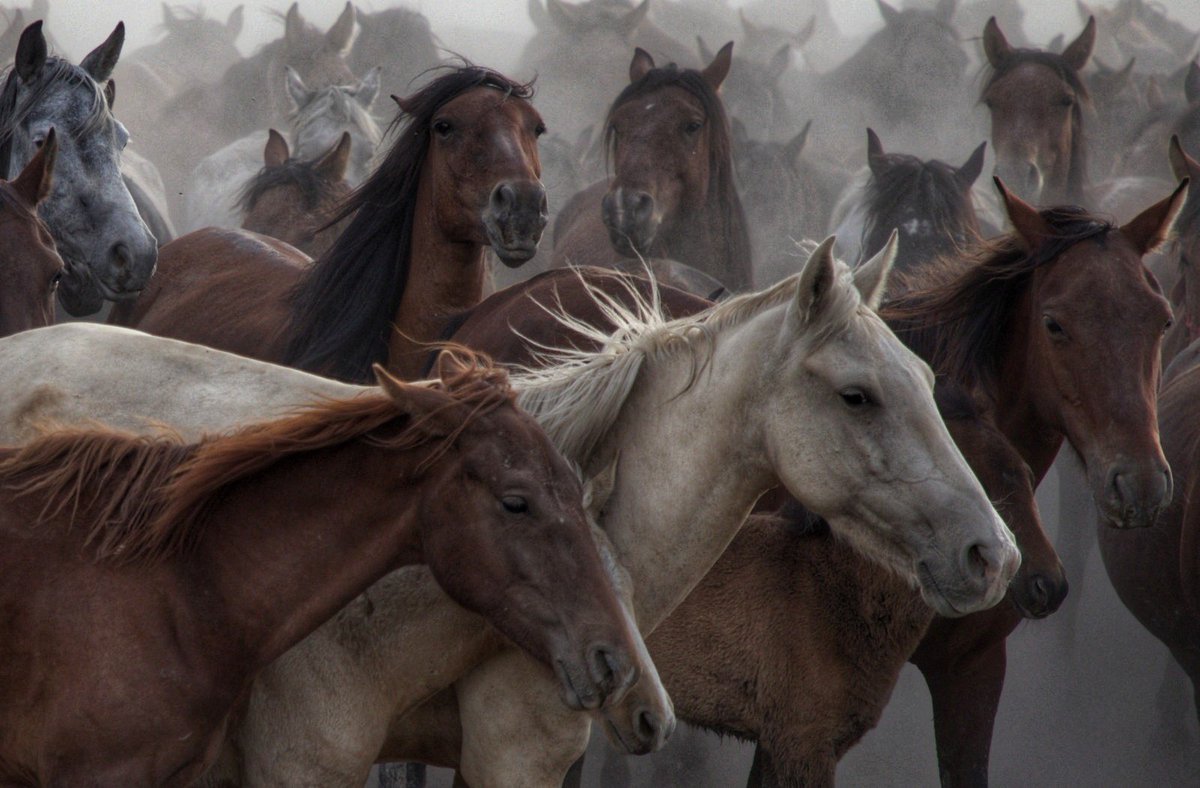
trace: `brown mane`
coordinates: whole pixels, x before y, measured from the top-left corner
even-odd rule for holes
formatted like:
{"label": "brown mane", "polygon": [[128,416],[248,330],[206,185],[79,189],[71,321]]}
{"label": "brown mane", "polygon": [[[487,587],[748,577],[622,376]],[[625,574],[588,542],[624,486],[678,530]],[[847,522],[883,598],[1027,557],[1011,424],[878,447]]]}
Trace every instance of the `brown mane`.
{"label": "brown mane", "polygon": [[[97,559],[120,565],[137,563],[152,564],[183,554],[197,543],[210,513],[230,486],[268,469],[285,458],[361,439],[370,445],[396,451],[410,451],[438,442],[417,468],[423,471],[443,456],[470,422],[514,398],[506,372],[485,356],[455,347],[442,364],[443,379],[423,387],[446,395],[445,403],[413,421],[389,396],[372,394],[344,400],[329,400],[301,409],[278,420],[252,425],[225,436],[206,437],[196,444],[185,444],[178,435],[165,434],[149,437],[103,428],[61,430],[48,433],[18,449],[0,449],[0,487],[15,497],[40,496],[46,501],[37,519],[41,523],[59,516],[69,506],[68,528],[84,513],[89,524],[84,541]],[[444,429],[444,419],[434,419],[459,406],[466,410],[451,430]],[[395,432],[381,430],[401,420],[410,421]]]}

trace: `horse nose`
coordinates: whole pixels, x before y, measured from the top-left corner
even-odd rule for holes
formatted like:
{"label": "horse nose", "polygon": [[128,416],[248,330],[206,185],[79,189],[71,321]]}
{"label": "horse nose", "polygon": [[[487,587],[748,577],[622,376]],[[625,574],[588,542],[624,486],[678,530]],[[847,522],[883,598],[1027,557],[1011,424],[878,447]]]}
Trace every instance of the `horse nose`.
{"label": "horse nose", "polygon": [[1060,572],[1056,578],[1042,573],[1033,574],[1026,579],[1022,589],[1023,593],[1016,594],[1019,609],[1026,618],[1042,618],[1056,611],[1068,594],[1069,586],[1065,575]]}
{"label": "horse nose", "polygon": [[642,708],[635,712],[635,719],[634,730],[636,735],[639,752],[636,754],[644,754],[660,750],[669,738],[674,730],[675,722],[673,718],[664,720],[654,710]]}
{"label": "horse nose", "polygon": [[507,264],[519,264],[533,257],[536,252],[544,229],[548,222],[548,203],[544,187],[536,181],[502,181],[495,186],[490,194],[484,217],[484,223],[491,245],[503,262]]}
{"label": "horse nose", "polygon": [[977,541],[966,548],[961,555],[960,564],[964,577],[973,585],[986,592],[1002,577],[1007,581],[1016,571],[1019,561],[1019,553],[1014,547],[1010,549],[1003,545],[984,541]]}
{"label": "horse nose", "polygon": [[623,655],[622,651],[607,644],[595,644],[588,650],[587,663],[592,678],[603,697],[607,697],[620,688],[629,686],[632,682],[633,667],[629,659]]}
{"label": "horse nose", "polygon": [[1173,494],[1173,481],[1170,468],[1156,464],[1152,468],[1141,470],[1128,463],[1115,463],[1107,472],[1105,484],[1105,500],[1109,521],[1117,527],[1124,528],[1148,527],[1154,524],[1160,511],[1170,502]]}
{"label": "horse nose", "polygon": [[603,197],[602,206],[602,215],[609,232],[611,241],[616,249],[623,254],[647,254],[656,234],[658,223],[655,213],[656,204],[653,195],[643,190],[626,189],[619,187]]}

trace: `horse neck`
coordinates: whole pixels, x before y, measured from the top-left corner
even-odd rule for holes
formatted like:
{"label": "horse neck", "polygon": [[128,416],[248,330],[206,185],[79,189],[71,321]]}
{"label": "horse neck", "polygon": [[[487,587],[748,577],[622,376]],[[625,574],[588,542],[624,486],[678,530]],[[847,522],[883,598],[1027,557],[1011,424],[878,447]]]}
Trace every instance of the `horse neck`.
{"label": "horse neck", "polygon": [[263,667],[320,625],[391,568],[419,561],[418,508],[419,488],[397,497],[396,478],[413,478],[403,466],[416,466],[424,452],[387,451],[353,441],[340,447],[316,450],[282,461],[249,479],[234,484],[211,513],[199,545],[195,575],[204,587],[196,599],[218,599],[222,614],[211,619],[227,642],[236,642],[252,664]]}
{"label": "horse neck", "polygon": [[748,289],[751,283],[748,257],[750,242],[741,206],[735,199],[724,205],[718,189],[711,189],[699,211],[684,209],[670,226],[664,227],[654,245],[652,256],[675,259],[713,276],[735,292]]}
{"label": "horse neck", "polygon": [[398,309],[393,319],[393,328],[388,349],[388,369],[405,379],[415,379],[421,374],[424,357],[430,342],[437,341],[449,318],[477,305],[483,299],[486,270],[483,246],[475,241],[464,241],[448,237],[438,221],[432,190],[432,178],[425,163],[418,188],[406,280]]}
{"label": "horse neck", "polygon": [[660,355],[647,360],[616,421],[599,450],[590,458],[577,458],[593,470],[606,465],[617,452],[620,461],[617,485],[607,506],[603,524],[619,561],[628,570],[634,589],[635,617],[644,632],[658,624],[688,593],[719,558],[761,494],[778,482],[766,461],[764,437],[753,415],[763,411],[758,399],[764,356],[768,353],[763,326],[728,329],[715,339],[716,347],[708,368],[698,374],[692,386],[680,394],[695,371],[687,352]]}

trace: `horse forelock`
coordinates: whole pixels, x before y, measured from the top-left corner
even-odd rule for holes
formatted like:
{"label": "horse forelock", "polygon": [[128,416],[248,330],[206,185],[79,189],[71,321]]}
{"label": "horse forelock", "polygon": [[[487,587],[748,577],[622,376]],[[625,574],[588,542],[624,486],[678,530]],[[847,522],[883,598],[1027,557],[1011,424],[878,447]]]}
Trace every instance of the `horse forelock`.
{"label": "horse forelock", "polygon": [[969,186],[963,186],[954,168],[937,160],[923,161],[916,157],[902,154],[887,154],[888,163],[885,171],[879,174],[872,172],[866,188],[866,222],[863,230],[864,242],[879,231],[890,232],[892,227],[879,224],[904,213],[915,213],[929,219],[935,232],[947,236],[961,247],[978,240],[978,224]]}
{"label": "horse forelock", "polygon": [[519,83],[489,69],[468,64],[449,68],[404,102],[408,111],[398,114],[389,128],[395,142],[374,171],[342,204],[342,208],[329,220],[329,226],[353,217],[331,249],[316,262],[291,295],[290,338],[284,361],[291,366],[352,381],[369,381],[371,364],[386,361],[392,321],[403,296],[410,266],[412,234],[421,168],[429,149],[429,128],[435,112],[446,103],[471,88],[488,87],[525,101],[533,97],[532,83]]}
{"label": "horse forelock", "polygon": [[341,181],[334,181],[319,173],[315,166],[319,160],[305,161],[290,158],[283,163],[275,166],[265,166],[247,181],[236,197],[235,207],[244,213],[252,211],[262,197],[274,189],[293,186],[299,193],[301,202],[305,210],[310,211],[337,199],[342,192],[337,188]]}
{"label": "horse forelock", "polygon": [[1070,206],[1045,209],[1039,213],[1054,233],[1030,253],[1015,232],[977,246],[969,255],[943,257],[917,270],[899,273],[902,295],[888,302],[880,312],[895,333],[936,371],[969,385],[994,386],[1010,322],[1021,296],[1027,291],[1036,272],[1082,241],[1106,237],[1114,225],[1079,208]]}
{"label": "horse forelock", "polygon": [[337,121],[352,125],[374,146],[378,145],[382,138],[384,132],[369,111],[365,108],[350,94],[348,86],[331,86],[316,91],[312,99],[303,106],[295,109],[289,118],[298,140],[310,128],[331,117]]}
{"label": "horse forelock", "polygon": [[[224,436],[208,437],[195,444],[184,443],[177,434],[139,435],[108,429],[58,429],[44,434],[20,449],[0,449],[0,486],[16,498],[36,495],[43,500],[39,524],[60,516],[69,508],[66,527],[72,528],[81,515],[88,514],[84,542],[97,560],[117,565],[152,564],[185,554],[195,546],[212,511],[232,485],[264,471],[287,458],[360,440],[387,450],[405,452],[429,447],[429,452],[416,467],[418,474],[442,458],[462,433],[475,420],[514,399],[507,374],[480,355],[456,349],[459,365],[445,379],[420,385],[444,394],[445,404],[416,418],[404,413],[390,397],[378,395],[324,401],[277,420],[250,426]],[[444,417],[451,409],[459,409],[453,429],[445,430]],[[400,430],[384,429],[400,423]]]}

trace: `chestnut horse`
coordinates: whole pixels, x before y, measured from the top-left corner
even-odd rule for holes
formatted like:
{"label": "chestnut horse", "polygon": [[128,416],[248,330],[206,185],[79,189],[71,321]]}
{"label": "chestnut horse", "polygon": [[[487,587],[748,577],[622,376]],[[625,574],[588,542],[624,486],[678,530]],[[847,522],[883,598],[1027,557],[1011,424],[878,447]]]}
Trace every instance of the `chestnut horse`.
{"label": "chestnut horse", "polygon": [[237,206],[243,213],[242,228],[284,241],[313,258],[326,254],[349,222],[345,217],[335,225],[329,223],[343,200],[350,194],[351,188],[345,178],[351,147],[351,135],[345,131],[335,146],[314,161],[300,161],[292,158],[286,140],[272,128],[264,152],[264,166],[241,190]]}
{"label": "chestnut horse", "polygon": [[991,71],[985,83],[981,98],[991,116],[992,142],[996,159],[995,174],[1011,184],[1017,193],[1035,204],[1084,204],[1088,177],[1087,150],[1084,134],[1084,110],[1091,102],[1080,72],[1091,56],[1096,36],[1095,19],[1090,17],[1082,33],[1060,53],[1012,48],[993,16],[988,20],[983,33],[983,45]]}
{"label": "chestnut horse", "polygon": [[577,477],[529,416],[516,409],[506,373],[476,357],[448,361],[439,386],[407,386],[379,370],[382,393],[320,403],[300,413],[195,444],[99,429],[52,432],[19,449],[0,450],[0,542],[4,543],[0,596],[5,613],[0,667],[0,778],[6,782],[186,785],[199,776],[215,756],[230,715],[261,670],[384,574],[402,565],[426,562],[444,589],[465,607],[480,612],[556,671],[573,706],[589,709],[623,693],[637,678],[631,667],[636,640],[592,540]]}
{"label": "chestnut horse", "polygon": [[1200,372],[1193,366],[1166,386],[1159,397],[1159,421],[1164,451],[1175,473],[1181,493],[1151,528],[1119,531],[1102,527],[1098,536],[1106,571],[1124,605],[1150,633],[1164,643],[1192,682],[1196,712],[1200,715],[1200,495],[1200,425],[1195,404],[1200,393]]}
{"label": "chestnut horse", "polygon": [[[1174,193],[1119,228],[1072,206],[1038,211],[1011,194],[996,180],[1015,232],[981,247],[971,254],[922,269],[909,278],[911,291],[882,310],[893,330],[940,373],[977,390],[993,404],[997,424],[1027,462],[1039,484],[1066,439],[1084,462],[1096,504],[1109,526],[1148,527],[1171,498],[1171,475],[1158,442],[1155,399],[1160,375],[1160,341],[1170,322],[1170,308],[1140,258],[1164,242],[1186,195],[1186,181]],[[932,694],[940,770],[944,785],[986,785],[991,734],[1005,675],[1005,639],[1021,619],[1014,610],[1001,606],[965,621],[935,621],[912,660],[922,672]],[[1048,575],[1037,582],[1053,610],[1067,587]]]}
{"label": "chestnut horse", "polygon": [[50,325],[55,321],[54,294],[64,272],[64,262],[57,252],[49,229],[37,214],[37,207],[51,192],[54,166],[58,148],[56,133],[52,127],[40,148],[16,178],[8,182],[0,181],[0,316],[0,337],[37,327]]}
{"label": "chestnut horse", "polygon": [[637,48],[630,66],[630,83],[613,103],[606,120],[605,141],[615,168],[611,181],[596,183],[571,199],[558,215],[554,230],[554,265],[609,265],[626,257],[670,258],[699,270],[736,292],[749,289],[752,281],[751,247],[742,206],[737,193],[729,122],[717,91],[730,69],[733,44],[726,44],[702,71],[669,66],[657,69],[651,55]]}
{"label": "chestnut horse", "polygon": [[515,268],[533,257],[547,218],[545,192],[541,184],[536,138],[545,130],[539,115],[528,102],[532,89],[486,68],[467,66],[450,69],[408,99],[398,100],[408,121],[399,128],[394,146],[372,176],[356,190],[332,221],[350,220],[330,251],[309,268],[308,259],[289,246],[236,231],[205,229],[185,236],[162,248],[158,274],[138,302],[113,314],[114,323],[353,381],[368,380],[371,364],[380,362],[407,379],[417,376],[420,344],[436,338],[446,317],[475,305],[482,298],[487,270],[484,251],[489,245],[503,263]]}

